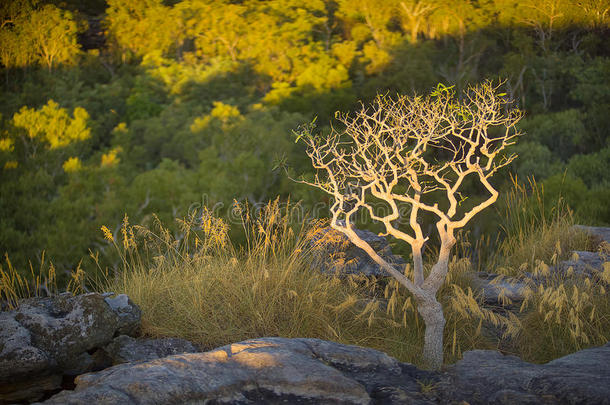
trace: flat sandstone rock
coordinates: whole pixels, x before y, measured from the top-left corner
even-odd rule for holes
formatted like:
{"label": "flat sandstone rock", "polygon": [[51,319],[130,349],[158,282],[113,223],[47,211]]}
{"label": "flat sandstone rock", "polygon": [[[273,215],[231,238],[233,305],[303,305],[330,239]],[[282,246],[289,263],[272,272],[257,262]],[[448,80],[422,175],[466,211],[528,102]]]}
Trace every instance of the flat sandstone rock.
{"label": "flat sandstone rock", "polygon": [[427,379],[431,374],[407,364],[401,363],[381,352],[365,348],[312,339],[260,338],[229,345],[204,353],[194,353],[175,355],[152,361],[118,365],[102,371],[76,377],[76,390],[60,392],[44,404],[131,404],[136,403],[157,404],[214,403],[256,404],[290,403],[299,404],[367,404],[379,402],[401,404],[424,404],[435,403],[420,395],[417,379]]}

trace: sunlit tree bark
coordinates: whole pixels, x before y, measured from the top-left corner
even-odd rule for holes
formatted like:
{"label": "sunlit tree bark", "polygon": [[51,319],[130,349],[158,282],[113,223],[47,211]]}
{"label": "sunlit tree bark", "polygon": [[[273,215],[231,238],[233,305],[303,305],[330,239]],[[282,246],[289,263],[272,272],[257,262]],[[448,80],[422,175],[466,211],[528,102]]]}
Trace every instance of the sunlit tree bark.
{"label": "sunlit tree bark", "polygon": [[[464,91],[463,101],[459,101],[452,89],[440,85],[429,97],[399,97],[395,99],[379,95],[370,107],[363,107],[354,114],[337,114],[343,130],[332,129],[327,136],[313,135],[311,126],[302,127],[298,135],[308,146],[307,152],[316,171],[314,181],[302,181],[333,196],[331,225],[346,236],[413,294],[426,327],[423,357],[431,369],[439,369],[443,360],[443,332],[445,321],[441,306],[436,296],[447,275],[451,250],[456,242],[456,230],[464,227],[473,217],[496,201],[499,193],[490,182],[493,175],[513,160],[516,156],[501,154],[505,147],[512,144],[519,134],[514,127],[521,117],[521,112],[509,108],[509,102],[503,93],[498,92],[499,86],[488,82]],[[358,236],[353,227],[356,213],[363,208],[373,220],[383,223],[387,234],[410,245],[413,253],[413,275],[408,277],[383,259],[369,244]],[[435,217],[441,248],[429,273],[424,272],[423,247],[428,238],[421,227],[423,214]],[[489,195],[482,201],[469,204],[460,190],[468,179],[478,183]],[[434,198],[432,192],[445,196],[441,201]],[[407,215],[403,215],[403,207],[411,208]]]}
{"label": "sunlit tree bark", "polygon": [[434,11],[438,6],[433,1],[421,0],[407,0],[400,2],[400,6],[401,24],[405,33],[409,33],[409,41],[416,44],[418,35],[421,31],[427,19]]}

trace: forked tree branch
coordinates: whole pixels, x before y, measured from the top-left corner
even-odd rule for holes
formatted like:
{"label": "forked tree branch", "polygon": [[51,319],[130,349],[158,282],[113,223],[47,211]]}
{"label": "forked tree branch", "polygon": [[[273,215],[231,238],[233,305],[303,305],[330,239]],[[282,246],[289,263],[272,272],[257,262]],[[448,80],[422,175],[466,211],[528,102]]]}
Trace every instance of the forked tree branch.
{"label": "forked tree branch", "polygon": [[[380,266],[397,279],[417,297],[436,293],[444,281],[449,251],[455,242],[454,230],[464,227],[477,214],[494,203],[499,194],[489,181],[498,170],[512,162],[515,156],[501,154],[520,135],[515,126],[522,116],[520,111],[508,108],[510,101],[498,90],[503,83],[495,84],[489,81],[478,86],[470,87],[459,101],[451,88],[439,86],[429,97],[378,96],[370,106],[363,106],[353,114],[336,114],[344,129],[338,130],[333,127],[327,136],[314,135],[311,126],[298,135],[307,143],[307,153],[316,171],[313,181],[299,181],[320,189],[334,197],[332,209],[332,226],[346,235],[355,244],[367,252]],[[351,218],[360,209],[366,210],[372,219],[384,224],[386,233],[411,244],[414,254],[414,271],[412,281],[384,260],[352,230]],[[441,250],[437,263],[425,281],[421,259],[422,247],[426,240],[421,228],[421,215],[424,211],[437,217],[437,228],[441,242]],[[468,208],[461,204],[463,197],[460,189],[467,178],[474,178],[489,195],[485,200]],[[408,218],[409,231],[401,229],[400,204],[411,206]],[[441,203],[429,197],[433,191],[441,191],[446,201]],[[389,209],[389,214],[379,214],[376,205],[381,200]]]}

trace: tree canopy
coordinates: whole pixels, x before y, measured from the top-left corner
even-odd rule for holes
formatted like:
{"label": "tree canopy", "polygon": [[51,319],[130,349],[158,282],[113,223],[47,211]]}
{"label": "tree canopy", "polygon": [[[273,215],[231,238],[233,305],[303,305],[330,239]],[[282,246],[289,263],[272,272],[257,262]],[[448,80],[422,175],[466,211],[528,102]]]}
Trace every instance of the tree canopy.
{"label": "tree canopy", "polygon": [[[467,86],[504,77],[506,93],[526,115],[517,125],[529,135],[521,144],[507,146],[506,153],[521,155],[508,170],[521,178],[533,175],[553,193],[561,194],[585,223],[610,224],[610,209],[603,203],[609,194],[607,161],[610,96],[609,8],[604,0],[478,1],[410,0],[328,1],[271,0],[217,1],[207,0],[67,1],[19,0],[0,4],[0,67],[3,75],[0,115],[0,254],[7,253],[22,270],[45,250],[60,269],[74,268],[92,249],[112,266],[115,259],[106,249],[98,229],[102,224],[116,230],[126,212],[133,222],[148,223],[156,213],[167,222],[206,202],[227,212],[234,199],[256,204],[278,196],[300,200],[310,209],[329,199],[322,193],[291,182],[277,169],[285,163],[313,179],[302,145],[291,141],[291,130],[305,122],[329,123],[336,111],[352,111],[378,97],[430,93],[440,82],[460,95]],[[510,185],[509,175],[498,175],[500,191]],[[482,217],[471,226],[482,228],[493,221]],[[468,202],[485,197],[476,193]],[[568,185],[579,192],[566,193]]]}

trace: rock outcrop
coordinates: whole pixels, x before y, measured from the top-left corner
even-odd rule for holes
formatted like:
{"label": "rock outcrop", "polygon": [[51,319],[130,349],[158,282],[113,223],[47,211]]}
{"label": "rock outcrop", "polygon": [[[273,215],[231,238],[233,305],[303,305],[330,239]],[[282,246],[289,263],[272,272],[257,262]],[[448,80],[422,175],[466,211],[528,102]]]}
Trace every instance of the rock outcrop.
{"label": "rock outcrop", "polygon": [[484,272],[479,272],[473,275],[472,284],[474,288],[482,292],[483,300],[485,304],[501,306],[505,306],[506,302],[516,303],[523,300],[525,292],[528,287],[526,282],[512,278]]}
{"label": "rock outcrop", "polygon": [[610,228],[604,227],[594,227],[588,226],[576,225],[573,227],[588,234],[592,242],[594,251],[572,251],[572,259],[560,262],[555,270],[564,273],[571,269],[573,274],[588,277],[597,277],[603,270],[604,262],[608,261],[608,250],[610,247]]}
{"label": "rock outcrop", "polygon": [[607,251],[610,246],[610,228],[598,227],[592,227],[577,225],[573,227],[589,234],[598,250],[594,252],[588,251],[573,251],[571,259],[560,262],[548,268],[548,272],[535,274],[530,272],[523,272],[520,278],[513,278],[485,272],[473,274],[472,283],[475,288],[482,293],[484,303],[496,306],[504,306],[504,297],[508,298],[513,303],[523,301],[527,288],[536,288],[540,285],[548,285],[558,279],[573,277],[588,278],[600,278],[604,270],[604,263],[610,261],[610,256]]}
{"label": "rock outcrop", "polygon": [[306,404],[537,404],[610,404],[610,345],[584,350],[542,365],[527,363],[514,356],[503,355],[496,351],[480,350],[465,352],[464,358],[442,372],[422,371],[407,363],[401,363],[383,353],[370,349],[314,339],[260,338],[229,345],[204,353],[188,353],[145,362],[129,363],[77,377],[75,391],[63,391],[48,400],[44,404],[167,404],[176,403],[276,404],[283,403]]}
{"label": "rock outcrop", "polygon": [[[309,242],[314,258],[312,267],[321,271],[340,275],[353,274],[384,276],[388,275],[378,264],[373,261],[365,251],[357,247],[341,232],[330,227],[326,227],[317,230],[310,235]],[[393,255],[391,248],[386,238],[369,231],[355,229],[356,234],[371,246],[382,258],[402,272],[406,263],[403,258],[397,255]]]}
{"label": "rock outcrop", "polygon": [[585,232],[589,234],[594,240],[598,245],[604,242],[610,244],[610,227],[595,227],[591,226],[575,225],[574,228]]}
{"label": "rock outcrop", "polygon": [[77,296],[63,294],[50,298],[35,298],[22,301],[16,310],[0,312],[0,403],[30,399],[42,396],[45,392],[60,388],[64,375],[72,376],[100,368],[100,358],[97,350],[108,344],[118,334],[134,334],[138,331],[140,323],[140,310],[124,294],[113,298],[109,295],[91,293]]}
{"label": "rock outcrop", "polygon": [[439,387],[442,402],[446,403],[465,401],[471,405],[486,404],[587,404],[610,405],[610,343],[604,346],[580,351],[542,365],[527,363],[514,356],[503,355],[496,351],[478,350],[466,352],[462,360],[449,367],[443,382]]}
{"label": "rock outcrop", "polygon": [[290,403],[297,404],[365,404],[377,403],[396,404],[427,404],[436,402],[421,394],[419,381],[434,381],[438,376],[398,361],[377,350],[314,339],[260,338],[229,345],[204,353],[180,354],[152,361],[119,365],[99,372],[77,376],[75,391],[64,391],[47,400],[44,404],[126,404],[139,403],[154,404],[213,403],[258,404]]}
{"label": "rock outcrop", "polygon": [[574,274],[590,277],[596,275],[601,271],[603,271],[603,264],[606,260],[603,256],[596,252],[578,251],[572,251],[573,259],[560,262],[558,266],[559,271],[566,273],[571,268]]}
{"label": "rock outcrop", "polygon": [[114,339],[107,345],[103,349],[113,365],[132,362],[145,361],[161,358],[171,355],[186,353],[193,353],[201,351],[197,347],[187,340],[175,338],[145,339],[138,339],[125,335],[120,335]]}
{"label": "rock outcrop", "polygon": [[0,403],[28,402],[46,399],[45,404],[164,404],[205,403],[248,404],[457,404],[466,402],[470,404],[610,404],[610,343],[602,347],[587,349],[541,365],[531,364],[495,351],[476,350],[465,353],[463,359],[439,372],[422,371],[407,363],[402,363],[377,350],[314,339],[262,338],[231,344],[201,354],[192,343],[179,339],[135,339],[128,335],[138,331],[140,310],[124,295],[112,298],[107,294],[86,294],[74,297],[65,293],[57,297],[24,300],[18,310],[0,312]]}

